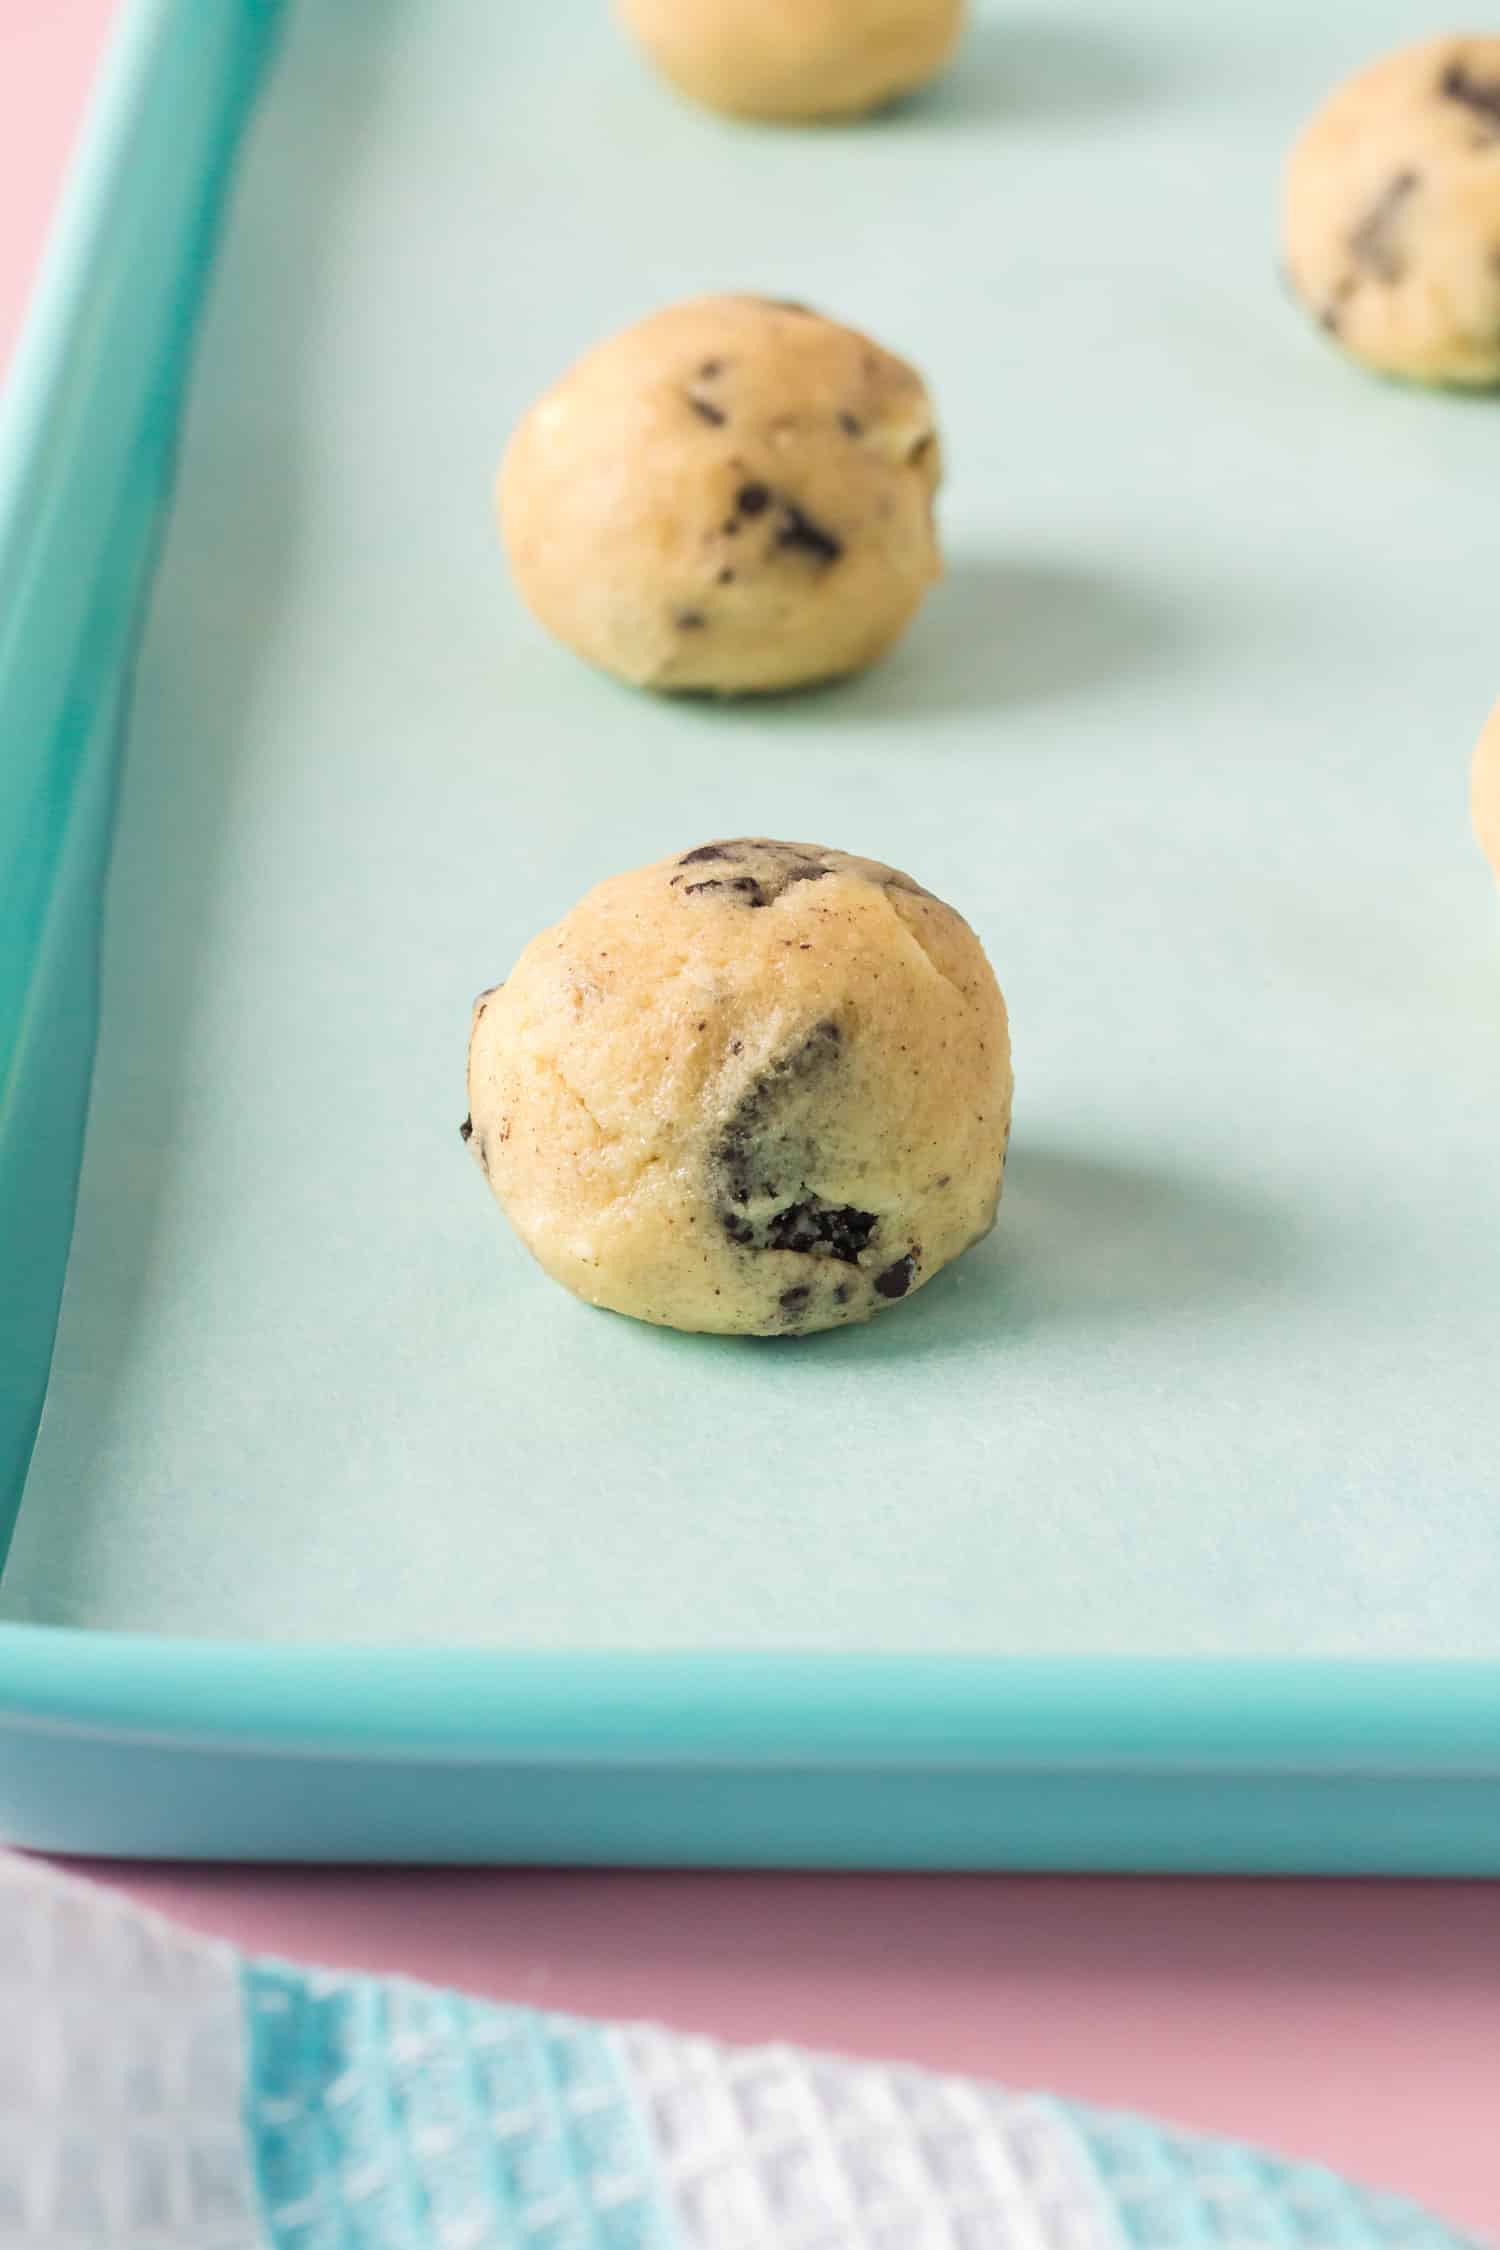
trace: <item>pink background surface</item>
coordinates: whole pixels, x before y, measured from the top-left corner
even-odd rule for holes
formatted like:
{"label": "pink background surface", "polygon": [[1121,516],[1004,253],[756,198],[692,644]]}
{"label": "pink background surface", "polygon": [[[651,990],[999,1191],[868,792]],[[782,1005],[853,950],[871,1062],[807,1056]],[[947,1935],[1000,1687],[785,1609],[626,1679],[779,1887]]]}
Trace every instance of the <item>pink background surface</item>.
{"label": "pink background surface", "polygon": [[[900,2056],[1173,2118],[1189,2126],[1262,2141],[1420,2196],[1449,2219],[1500,2234],[1500,1888],[1483,1886],[717,1877],[95,1869],[153,1905],[247,1946],[340,1965],[407,1972],[494,1996],[601,2014],[646,2015],[736,2039],[785,2038],[861,2054]],[[7,362],[112,0],[0,0],[0,369]]]}

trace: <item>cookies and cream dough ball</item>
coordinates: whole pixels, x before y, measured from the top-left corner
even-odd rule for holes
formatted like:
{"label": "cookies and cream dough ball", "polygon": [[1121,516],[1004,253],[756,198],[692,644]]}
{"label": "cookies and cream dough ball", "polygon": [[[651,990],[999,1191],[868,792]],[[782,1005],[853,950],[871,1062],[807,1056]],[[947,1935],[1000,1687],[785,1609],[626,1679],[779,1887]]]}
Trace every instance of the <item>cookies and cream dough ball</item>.
{"label": "cookies and cream dough ball", "polygon": [[665,309],[594,348],[525,414],[505,453],[498,484],[501,527],[519,592],[539,620],[582,657],[636,685],[734,694],[787,689],[865,668],[897,639],[941,569],[932,514],[940,457],[931,404],[918,373],[866,337],[794,304],[750,296],[714,296]]}
{"label": "cookies and cream dough ball", "polygon": [[925,83],[947,63],[957,41],[963,17],[963,0],[617,0],[618,15],[664,76],[684,94],[711,108],[738,116],[775,121],[807,121],[863,114]]}
{"label": "cookies and cream dough ball", "polygon": [[508,980],[475,1003],[465,1138],[522,1241],[547,1272],[584,1300],[640,1319],[688,1330],[787,1336],[864,1320],[903,1299],[990,1230],[996,1216],[1011,1112],[1012,1080],[1005,1004],[977,937],[954,910],[888,866],[815,845],[745,838],[716,841],[604,882],[526,947]]}
{"label": "cookies and cream dough ball", "polygon": [[1472,808],[1475,830],[1497,877],[1500,881],[1500,703],[1496,704],[1480,737],[1474,758],[1472,772]]}
{"label": "cookies and cream dough ball", "polygon": [[1299,296],[1343,348],[1379,371],[1440,384],[1487,386],[1500,382],[1500,37],[1444,37],[1384,58],[1341,85],[1307,126],[1290,154],[1284,186],[1284,248],[1288,277]]}

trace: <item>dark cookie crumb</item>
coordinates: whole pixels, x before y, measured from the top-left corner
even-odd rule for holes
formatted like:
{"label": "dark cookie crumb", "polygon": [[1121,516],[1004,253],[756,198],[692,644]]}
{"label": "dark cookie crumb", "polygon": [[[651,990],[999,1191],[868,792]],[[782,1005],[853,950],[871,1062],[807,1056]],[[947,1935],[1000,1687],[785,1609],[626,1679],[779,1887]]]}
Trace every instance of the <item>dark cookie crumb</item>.
{"label": "dark cookie crumb", "polygon": [[717,574],[716,582],[720,585],[726,585],[734,582],[735,572],[732,567],[724,566]]}
{"label": "dark cookie crumb", "polygon": [[743,895],[752,908],[765,906],[767,901],[760,882],[752,875],[732,878],[710,878],[684,886],[684,895],[694,895],[709,892],[728,892]]}
{"label": "dark cookie crumb", "polygon": [[834,1291],[834,1302],[839,1305],[848,1303],[851,1293],[848,1283],[839,1283]]}
{"label": "dark cookie crumb", "polygon": [[878,1222],[877,1215],[851,1206],[830,1205],[815,1196],[796,1202],[773,1216],[768,1229],[767,1246],[773,1249],[805,1253],[822,1251],[839,1262],[856,1264]]}
{"label": "dark cookie crumb", "polygon": [[783,1314],[796,1315],[805,1308],[812,1294],[810,1285],[800,1285],[783,1291],[778,1300],[779,1308]]}
{"label": "dark cookie crumb", "polygon": [[1336,285],[1331,296],[1319,314],[1319,322],[1327,332],[1336,336],[1341,332],[1342,318],[1342,308],[1357,291],[1359,286],[1358,274],[1345,274]]}
{"label": "dark cookie crumb", "polygon": [[843,542],[812,519],[796,504],[789,501],[783,504],[783,514],[774,536],[777,549],[804,551],[825,564],[830,564],[840,559],[844,551]]}
{"label": "dark cookie crumb", "polygon": [[822,1019],[815,1025],[801,1046],[789,1060],[788,1068],[802,1068],[809,1060],[818,1061],[826,1059],[842,1047],[843,1033],[838,1023],[831,1019]]}
{"label": "dark cookie crumb", "polygon": [[704,629],[707,624],[707,618],[701,610],[687,609],[676,612],[674,622],[678,630],[693,631]]}
{"label": "dark cookie crumb", "polygon": [[461,1141],[466,1145],[472,1140],[473,1131],[472,1116],[466,1116],[459,1128]]}
{"label": "dark cookie crumb", "polygon": [[817,1153],[797,1132],[789,1139],[778,1123],[787,1097],[834,1065],[842,1052],[843,1035],[838,1023],[825,1018],[751,1085],[734,1109],[712,1152],[713,1198],[719,1220],[729,1238],[741,1246],[821,1255],[854,1265],[878,1224],[877,1214],[830,1203],[804,1186],[795,1199],[779,1209],[749,1217],[745,1206],[778,1193],[769,1176],[800,1178],[803,1183],[816,1173]]}
{"label": "dark cookie crumb", "polygon": [[769,904],[794,883],[819,880],[833,871],[824,863],[776,839],[746,838],[719,840],[696,848],[677,861],[679,872],[668,879],[674,888],[682,882],[681,869],[696,865],[726,863],[731,865],[763,853],[765,862],[757,876],[745,875],[732,884],[726,879],[685,885],[689,893],[714,888],[734,888],[749,894],[753,889],[761,894],[752,903]]}
{"label": "dark cookie crumb", "polygon": [[1406,270],[1406,259],[1394,237],[1395,222],[1409,198],[1419,185],[1420,175],[1415,169],[1407,169],[1395,175],[1349,236],[1349,247],[1356,261],[1376,278],[1387,285],[1400,282]]}
{"label": "dark cookie crumb", "polygon": [[725,362],[717,358],[709,358],[700,363],[698,370],[699,379],[711,380],[722,374]]}
{"label": "dark cookie crumb", "polygon": [[729,419],[727,413],[715,403],[694,393],[687,393],[687,402],[692,410],[706,423],[718,427],[725,425]]}
{"label": "dark cookie crumb", "polygon": [[1440,81],[1439,91],[1442,97],[1461,104],[1500,129],[1500,81],[1484,81],[1472,77],[1462,59],[1456,57],[1446,68]]}
{"label": "dark cookie crumb", "polygon": [[837,417],[840,428],[852,438],[860,438],[864,433],[864,426],[858,417],[847,411],[841,411]]}
{"label": "dark cookie crumb", "polygon": [[738,534],[741,527],[737,518],[731,517],[722,522],[720,529],[723,536],[734,536]]}
{"label": "dark cookie crumb", "polygon": [[914,1254],[908,1253],[875,1276],[873,1287],[877,1294],[888,1300],[895,1301],[903,1297],[910,1288],[916,1269],[916,1260]]}
{"label": "dark cookie crumb", "polygon": [[750,482],[741,486],[735,496],[735,505],[741,514],[752,517],[762,514],[770,504],[772,495],[769,486],[759,482]]}

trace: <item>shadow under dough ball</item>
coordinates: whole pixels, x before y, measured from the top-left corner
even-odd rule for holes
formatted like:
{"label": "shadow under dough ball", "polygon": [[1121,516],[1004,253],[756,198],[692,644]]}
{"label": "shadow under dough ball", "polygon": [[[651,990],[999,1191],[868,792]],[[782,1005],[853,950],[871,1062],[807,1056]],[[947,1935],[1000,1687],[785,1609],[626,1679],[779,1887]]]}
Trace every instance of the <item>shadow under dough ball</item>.
{"label": "shadow under dough ball", "polygon": [[1497,703],[1479,739],[1473,760],[1471,803],[1476,834],[1500,882],[1500,703]]}
{"label": "shadow under dough ball", "polygon": [[941,571],[933,515],[941,463],[931,404],[917,372],[864,336],[791,303],[735,294],[691,301],[660,312],[596,346],[532,406],[511,436],[497,488],[501,526],[518,591],[541,623],[584,659],[637,686],[733,695],[784,690],[863,670],[898,638]]}
{"label": "shadow under dough ball", "polygon": [[617,15],[666,79],[691,99],[723,113],[768,121],[811,121],[864,114],[929,81],[949,60],[961,30],[964,0],[616,0]]}
{"label": "shadow under dough ball", "polygon": [[1286,162],[1283,205],[1284,259],[1291,286],[1332,337],[1353,356],[1384,373],[1439,384],[1484,388],[1500,382],[1500,37],[1447,37],[1387,56],[1339,86],[1303,131]]}
{"label": "shadow under dough ball", "polygon": [[996,1217],[1010,1124],[1012,1081],[1006,1006],[978,939],[959,914],[897,870],[840,851],[761,838],[727,838],[603,882],[525,949],[507,981],[476,1003],[470,1046],[465,1139],[520,1238],[545,1271],[584,1300],[645,1321],[692,1331],[788,1336],[862,1321],[906,1298],[990,1229]]}

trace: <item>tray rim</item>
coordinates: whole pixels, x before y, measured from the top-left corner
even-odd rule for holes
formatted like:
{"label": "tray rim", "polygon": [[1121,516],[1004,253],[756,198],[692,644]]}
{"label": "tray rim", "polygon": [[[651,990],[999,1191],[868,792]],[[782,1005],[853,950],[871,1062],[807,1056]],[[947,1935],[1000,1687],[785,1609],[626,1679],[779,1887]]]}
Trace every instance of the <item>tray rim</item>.
{"label": "tray rim", "polygon": [[[0,1740],[89,1739],[131,1746],[577,1768],[632,1767],[1107,1774],[1320,1775],[1393,1782],[1500,1779],[1500,1663],[1483,1661],[1247,1658],[955,1657],[920,1655],[545,1652],[165,1639],[90,1628],[14,1623],[0,1625]],[[125,0],[89,110],[16,356],[0,440],[0,586],[24,561],[42,490],[65,434],[55,403],[86,357],[78,349],[100,275],[131,248],[119,188],[146,132],[144,92],[172,50],[193,37],[197,0]],[[259,32],[280,12],[283,0],[213,0]],[[236,132],[235,104],[226,84],[219,130],[227,144]],[[258,86],[268,42],[253,61]]]}
{"label": "tray rim", "polygon": [[0,1729],[109,1737],[125,1743],[273,1750],[288,1753],[557,1765],[893,1769],[1301,1774],[1500,1779],[1500,1666],[1469,1660],[1107,1658],[735,1653],[534,1652],[412,1646],[195,1640],[33,1624],[0,1626]]}

